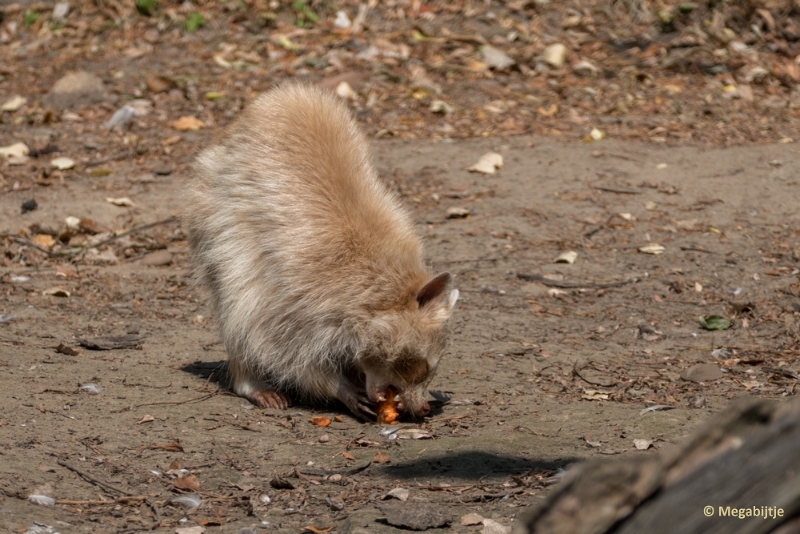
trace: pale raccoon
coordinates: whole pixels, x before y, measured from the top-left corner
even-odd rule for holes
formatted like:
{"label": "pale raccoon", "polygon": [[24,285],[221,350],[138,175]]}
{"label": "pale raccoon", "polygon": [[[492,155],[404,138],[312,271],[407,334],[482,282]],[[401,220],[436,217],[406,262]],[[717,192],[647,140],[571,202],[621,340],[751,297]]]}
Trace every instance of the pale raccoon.
{"label": "pale raccoon", "polygon": [[259,97],[233,124],[220,144],[201,153],[196,162],[185,214],[193,263],[198,280],[210,292],[210,301],[227,353],[233,391],[261,407],[286,408],[292,396],[308,400],[339,400],[361,419],[373,414],[374,403],[384,400],[390,386],[399,391],[398,408],[419,417],[430,412],[424,393],[438,366],[446,338],[446,326],[458,296],[449,272],[431,276],[423,264],[421,244],[410,218],[393,193],[379,179],[372,165],[368,144],[346,107],[333,95],[310,85],[286,84]]}

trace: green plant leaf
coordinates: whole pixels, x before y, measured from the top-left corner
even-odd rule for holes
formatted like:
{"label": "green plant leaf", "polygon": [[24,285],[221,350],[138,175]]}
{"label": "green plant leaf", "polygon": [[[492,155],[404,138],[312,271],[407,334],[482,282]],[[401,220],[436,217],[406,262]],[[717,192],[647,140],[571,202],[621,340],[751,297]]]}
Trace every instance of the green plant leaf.
{"label": "green plant leaf", "polygon": [[726,330],[730,328],[731,324],[729,320],[724,317],[717,315],[712,315],[708,316],[702,316],[698,317],[698,321],[703,328],[707,330]]}
{"label": "green plant leaf", "polygon": [[189,14],[184,22],[184,27],[188,32],[193,32],[205,25],[206,21],[204,17],[201,13],[197,12],[193,12]]}
{"label": "green plant leaf", "polygon": [[138,12],[143,15],[148,16],[152,16],[157,8],[157,0],[136,0],[135,4]]}
{"label": "green plant leaf", "polygon": [[34,11],[29,9],[25,13],[23,18],[24,26],[29,27],[36,23],[40,15]]}

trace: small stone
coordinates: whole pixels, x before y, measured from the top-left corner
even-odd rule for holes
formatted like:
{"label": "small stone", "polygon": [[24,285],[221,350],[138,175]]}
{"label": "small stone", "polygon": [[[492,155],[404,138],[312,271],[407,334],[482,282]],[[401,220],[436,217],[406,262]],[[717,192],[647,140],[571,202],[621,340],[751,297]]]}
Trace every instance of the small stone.
{"label": "small stone", "polygon": [[328,434],[324,434],[318,438],[318,441],[321,443],[326,443],[330,441],[330,437]]}
{"label": "small stone", "polygon": [[352,23],[346,12],[341,10],[337,11],[335,20],[334,25],[336,28],[345,29],[352,27]]}
{"label": "small stone", "polygon": [[37,202],[33,199],[29,199],[31,200],[24,201],[21,205],[21,213],[24,214],[24,213],[36,210],[38,206]]}
{"label": "small stone", "polygon": [[461,207],[452,207],[447,210],[446,215],[446,219],[452,219],[465,218],[469,217],[470,213],[468,209]]}
{"label": "small stone", "polygon": [[453,107],[449,105],[449,104],[442,100],[433,100],[430,106],[429,110],[434,113],[440,113],[444,115],[448,115],[453,112]]}
{"label": "small stone", "polygon": [[172,174],[173,170],[172,168],[166,167],[161,167],[153,170],[153,174],[157,175],[158,176],[167,176]]}
{"label": "small stone", "polygon": [[126,104],[116,111],[104,126],[105,129],[114,130],[122,129],[125,126],[130,123],[135,114],[135,109],[131,106]]}
{"label": "small stone", "polygon": [[579,76],[586,77],[595,76],[598,72],[598,68],[590,62],[585,60],[582,60],[575,64],[572,69],[575,74]]}
{"label": "small stone", "polygon": [[342,81],[336,86],[335,91],[338,96],[345,99],[356,100],[358,95],[352,87],[351,87],[349,83],[345,81]]}
{"label": "small stone", "polygon": [[481,55],[484,61],[489,67],[498,70],[503,70],[507,69],[515,64],[515,60],[510,57],[502,51],[490,45],[485,45],[480,48]]}
{"label": "small stone", "polygon": [[507,527],[491,519],[484,519],[483,524],[483,529],[481,530],[481,534],[509,534],[511,531],[511,527]]}
{"label": "small stone", "polygon": [[169,265],[172,261],[172,255],[169,251],[165,250],[159,250],[150,253],[144,256],[141,260],[141,265],[156,266],[162,266]]}
{"label": "small stone", "polygon": [[693,366],[681,373],[681,378],[684,380],[698,383],[715,380],[723,377],[723,373],[718,365],[709,363],[710,364],[700,364]]}
{"label": "small stone", "polygon": [[73,216],[68,216],[65,220],[66,225],[68,230],[77,231],[81,228],[80,227],[81,219]]}
{"label": "small stone", "polygon": [[44,96],[42,101],[45,106],[53,109],[62,110],[70,109],[106,101],[110,98],[101,79],[92,73],[82,71],[78,71],[66,75],[57,81],[48,93]]}
{"label": "small stone", "polygon": [[479,525],[483,523],[484,519],[483,517],[476,513],[470,513],[461,517],[461,526],[470,526]]}
{"label": "small stone", "polygon": [[420,503],[416,503],[412,506],[408,506],[402,502],[390,501],[377,505],[389,525],[414,530],[425,530],[435,528],[444,527],[448,525],[452,522],[452,518],[446,508],[437,505]]}
{"label": "small stone", "polygon": [[769,71],[763,67],[759,66],[756,66],[747,71],[744,75],[743,79],[745,83],[760,83],[764,81],[769,75]]}
{"label": "small stone", "polygon": [[174,82],[171,80],[162,76],[152,74],[145,77],[145,82],[150,92],[155,93],[163,93],[168,91],[174,87]]}
{"label": "small stone", "polygon": [[27,102],[27,98],[17,95],[3,103],[2,107],[2,111],[6,111],[11,112],[19,110]]}
{"label": "small stone", "polygon": [[72,169],[75,165],[75,161],[70,158],[66,157],[59,157],[51,160],[51,165],[57,169],[61,170],[65,170]]}
{"label": "small stone", "polygon": [[566,46],[560,43],[556,43],[547,47],[542,54],[542,60],[555,68],[559,68],[564,65],[567,51]]}
{"label": "small stone", "polygon": [[26,143],[18,142],[11,145],[0,147],[0,157],[11,158],[27,158],[30,151]]}
{"label": "small stone", "polygon": [[57,2],[54,6],[52,14],[52,19],[55,21],[63,22],[68,15],[70,10],[70,6],[68,2]]}
{"label": "small stone", "polygon": [[328,481],[336,483],[341,481],[342,479],[342,475],[340,474],[333,474],[328,477]]}

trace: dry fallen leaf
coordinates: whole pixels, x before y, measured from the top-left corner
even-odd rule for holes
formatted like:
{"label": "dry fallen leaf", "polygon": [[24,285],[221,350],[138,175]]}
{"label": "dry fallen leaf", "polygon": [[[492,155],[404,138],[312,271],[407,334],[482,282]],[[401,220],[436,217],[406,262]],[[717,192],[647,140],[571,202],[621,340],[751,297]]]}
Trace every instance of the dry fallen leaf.
{"label": "dry fallen leaf", "polygon": [[70,297],[71,293],[67,290],[63,288],[59,287],[54,287],[44,290],[42,294],[46,296],[53,296],[57,297],[66,298]]}
{"label": "dry fallen leaf", "polygon": [[643,253],[656,255],[661,254],[665,252],[665,247],[662,246],[655,243],[652,243],[645,246],[640,247],[638,250]]}
{"label": "dry fallen leaf", "polygon": [[345,459],[355,461],[356,459],[356,457],[351,454],[347,452],[343,452],[342,455]]}
{"label": "dry fallen leaf", "polygon": [[573,264],[577,258],[578,254],[574,251],[565,251],[560,254],[554,261],[554,263],[562,263]]}
{"label": "dry fallen leaf", "polygon": [[383,498],[384,500],[392,498],[397,499],[403,502],[407,501],[410,494],[409,490],[405,488],[396,487],[387,493]]}
{"label": "dry fallen leaf", "polygon": [[652,440],[640,439],[633,439],[634,445],[637,450],[646,450],[651,447],[652,443],[653,443]]}
{"label": "dry fallen leaf", "polygon": [[188,527],[180,527],[175,529],[175,534],[202,534],[206,531],[205,527],[198,525],[194,526]]}
{"label": "dry fallen leaf", "polygon": [[184,450],[181,444],[177,441],[172,442],[151,445],[149,448],[151,450],[162,450],[172,452],[183,452]]}
{"label": "dry fallen leaf", "polygon": [[309,421],[315,426],[322,427],[326,427],[331,424],[331,420],[324,416],[313,416]]}
{"label": "dry fallen leaf", "polygon": [[145,415],[138,421],[134,424],[140,424],[154,421],[154,417],[152,415],[146,414],[148,415]]}
{"label": "dry fallen leaf", "polygon": [[135,207],[136,205],[131,199],[127,197],[114,198],[106,197],[106,201],[114,205],[122,207]]}
{"label": "dry fallen leaf", "polygon": [[185,477],[172,480],[172,483],[175,488],[193,491],[200,491],[201,487],[199,481],[195,475],[189,475]]}
{"label": "dry fallen leaf", "polygon": [[489,152],[480,157],[477,163],[476,163],[467,169],[471,172],[477,172],[485,174],[494,174],[497,169],[503,169],[503,157],[499,154],[495,152]]}
{"label": "dry fallen leaf", "polygon": [[581,397],[586,400],[608,400],[609,396],[608,394],[600,392],[596,390],[588,389],[585,389]]}
{"label": "dry fallen leaf", "polygon": [[381,452],[377,452],[374,457],[372,461],[377,464],[390,463],[391,461],[389,457],[385,453]]}
{"label": "dry fallen leaf", "polygon": [[204,122],[192,116],[184,116],[171,123],[171,126],[175,129],[179,131],[199,130],[204,126]]}
{"label": "dry fallen leaf", "polygon": [[38,234],[31,238],[31,242],[32,242],[44,248],[49,249],[55,244],[55,240],[52,236],[45,234]]}
{"label": "dry fallen leaf", "polygon": [[323,527],[317,527],[312,525],[304,526],[301,532],[309,532],[315,534],[323,534],[332,531],[334,527],[333,526]]}

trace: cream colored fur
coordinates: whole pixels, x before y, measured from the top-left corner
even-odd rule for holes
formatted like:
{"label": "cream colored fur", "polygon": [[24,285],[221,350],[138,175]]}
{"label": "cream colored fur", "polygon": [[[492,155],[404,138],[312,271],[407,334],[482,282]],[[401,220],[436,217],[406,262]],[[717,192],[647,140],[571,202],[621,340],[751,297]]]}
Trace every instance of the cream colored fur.
{"label": "cream colored fur", "polygon": [[[371,387],[370,400],[375,401],[388,384],[399,387],[408,410],[420,413],[425,384],[433,377],[444,342],[444,327],[457,297],[447,274],[445,284],[433,290],[430,300],[420,307],[420,291],[431,278],[423,265],[421,245],[408,214],[374,172],[367,143],[345,106],[334,97],[315,87],[289,84],[261,96],[235,122],[220,145],[205,150],[197,159],[185,209],[195,274],[207,290],[228,356],[234,391],[253,400],[257,391],[273,388],[292,394],[319,399],[340,399],[353,410],[358,389]],[[398,359],[425,360],[428,370],[423,378],[398,374]]]}

